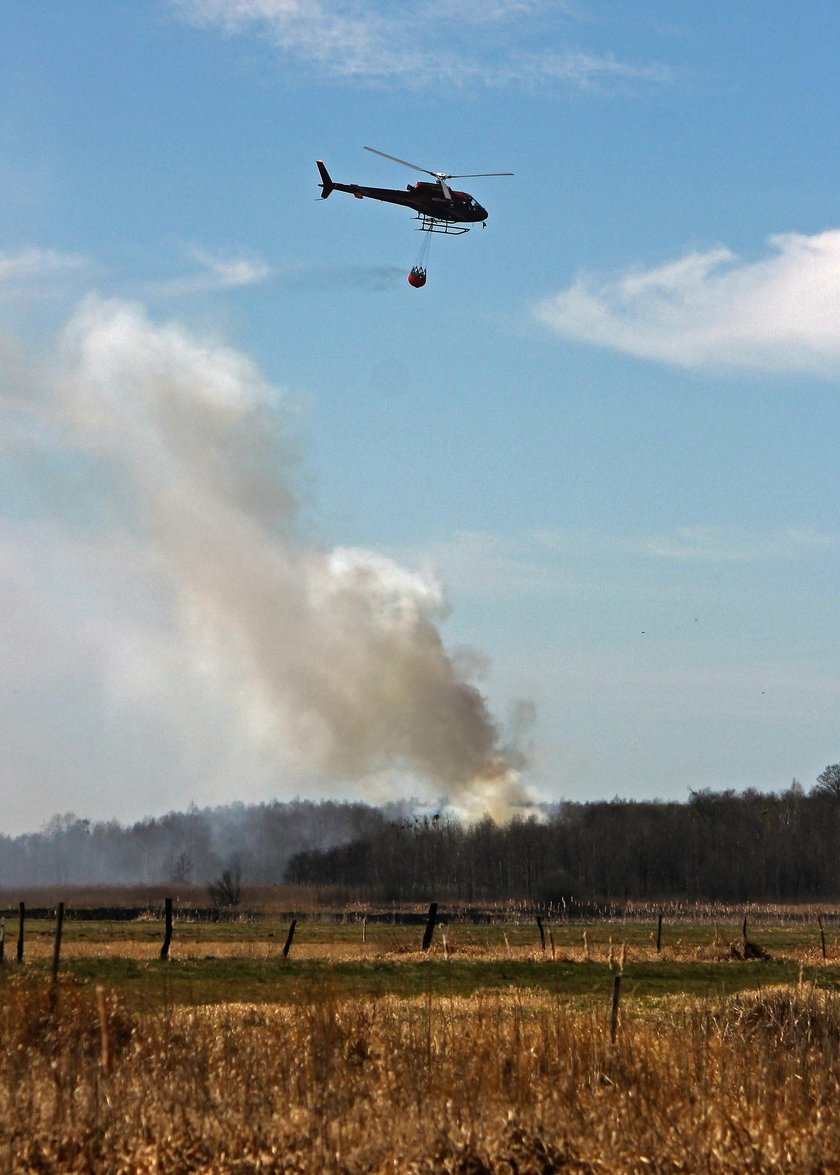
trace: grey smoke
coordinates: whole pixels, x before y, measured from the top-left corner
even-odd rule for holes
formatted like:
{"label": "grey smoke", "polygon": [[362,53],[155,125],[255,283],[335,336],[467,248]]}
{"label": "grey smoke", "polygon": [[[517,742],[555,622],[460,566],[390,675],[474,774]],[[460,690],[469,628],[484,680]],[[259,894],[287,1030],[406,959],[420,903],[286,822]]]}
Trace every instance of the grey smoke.
{"label": "grey smoke", "polygon": [[531,801],[519,775],[519,756],[504,749],[484,696],[458,669],[438,630],[447,608],[439,585],[369,550],[321,548],[302,533],[293,481],[295,452],[287,437],[282,399],[245,355],[194,336],[177,324],[154,325],[137,306],[91,298],[82,305],[65,332],[51,422],[96,480],[106,543],[123,548],[145,594],[141,607],[164,613],[159,646],[133,649],[136,681],[122,681],[120,660],[110,669],[113,688],[126,692],[165,688],[178,697],[178,678],[199,679],[229,713],[232,727],[266,764],[361,783],[404,771],[446,796],[455,809],[472,817],[486,811],[501,818]]}
{"label": "grey smoke", "polygon": [[402,268],[391,266],[321,266],[289,271],[283,278],[284,283],[298,288],[309,289],[332,289],[338,287],[347,287],[372,291],[384,290],[406,281],[409,266]]}

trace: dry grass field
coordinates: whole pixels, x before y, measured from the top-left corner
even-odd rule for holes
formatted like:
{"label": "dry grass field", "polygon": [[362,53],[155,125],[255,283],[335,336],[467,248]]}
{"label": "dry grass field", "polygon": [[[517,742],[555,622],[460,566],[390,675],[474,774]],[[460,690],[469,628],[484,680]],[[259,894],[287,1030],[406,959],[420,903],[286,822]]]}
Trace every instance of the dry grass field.
{"label": "dry grass field", "polygon": [[[112,925],[67,922],[57,983],[50,980],[51,925],[28,926],[26,962],[15,964],[9,927],[0,976],[0,1172],[262,1175],[277,1173],[532,1175],[556,1173],[823,1173],[840,1171],[840,952],[830,936],[825,957],[811,925],[762,923],[760,939],[773,959],[743,963],[727,953],[738,926],[672,926],[657,954],[650,924],[552,927],[554,950],[543,953],[532,925],[439,927],[431,953],[417,950],[418,926],[366,926],[305,922],[287,961],[278,958],[285,931],[280,924],[176,925],[170,963],[160,962],[161,924],[146,920]],[[612,1022],[611,996],[615,975],[622,974],[620,1018]]]}

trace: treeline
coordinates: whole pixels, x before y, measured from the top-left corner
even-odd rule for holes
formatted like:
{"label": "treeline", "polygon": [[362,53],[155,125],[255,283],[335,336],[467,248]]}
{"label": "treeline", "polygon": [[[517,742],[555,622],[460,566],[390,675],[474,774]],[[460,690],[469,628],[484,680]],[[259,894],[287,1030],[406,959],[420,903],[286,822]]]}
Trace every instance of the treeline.
{"label": "treeline", "polygon": [[634,900],[794,902],[840,898],[840,796],[820,786],[807,795],[797,783],[784,793],[694,791],[687,802],[629,802],[561,803],[543,820],[517,820],[501,828],[488,819],[468,828],[443,818],[388,824],[346,844],[319,851],[300,851],[290,861],[284,878],[289,882],[333,887],[348,900],[426,900],[433,897],[474,902],[517,897],[536,904]]}
{"label": "treeline", "polygon": [[399,810],[380,810],[364,804],[295,801],[250,805],[238,804],[170,813],[124,826],[116,821],[94,822],[71,813],[53,817],[37,832],[12,837],[0,835],[0,888],[59,885],[209,884],[226,872],[232,872],[246,884],[280,883],[292,854],[303,849],[321,849],[377,834],[389,820],[399,818]]}
{"label": "treeline", "polygon": [[326,889],[333,900],[373,902],[447,900],[475,903],[513,898],[536,903],[647,900],[790,902],[840,900],[840,766],[826,771],[809,794],[796,782],[783,793],[697,791],[685,801],[562,802],[547,809],[542,819],[518,819],[502,827],[487,819],[469,826],[443,816],[417,818],[397,806],[378,808],[359,803],[297,801],[188,810],[123,826],[116,822],[95,823],[72,815],[54,816],[40,831],[16,837],[0,836],[0,888],[55,885],[173,884],[212,885],[228,874],[243,885],[294,883]]}

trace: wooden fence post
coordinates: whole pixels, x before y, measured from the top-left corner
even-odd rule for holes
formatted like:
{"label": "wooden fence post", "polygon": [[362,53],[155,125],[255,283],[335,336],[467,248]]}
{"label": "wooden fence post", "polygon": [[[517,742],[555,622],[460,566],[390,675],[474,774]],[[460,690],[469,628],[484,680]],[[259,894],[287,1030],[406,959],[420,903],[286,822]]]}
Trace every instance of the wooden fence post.
{"label": "wooden fence post", "polygon": [[25,912],[25,902],[19,901],[19,928],[16,953],[16,961],[23,964],[24,956],[24,934]]}
{"label": "wooden fence post", "polygon": [[57,984],[59,966],[62,934],[64,915],[64,902],[59,902],[57,907],[56,916],[56,924],[51,974],[52,985]]}
{"label": "wooden fence post", "polygon": [[536,921],[540,937],[542,954],[544,954],[546,949],[545,934],[541,917],[537,914]]}
{"label": "wooden fence post", "polygon": [[109,1075],[111,1071],[111,1055],[105,991],[101,985],[96,985],[96,994],[100,1033],[100,1064],[104,1074]]}
{"label": "wooden fence post", "polygon": [[296,918],[292,918],[285,943],[282,953],[282,957],[285,959],[287,958],[292,944],[297,922]]}
{"label": "wooden fence post", "polygon": [[428,950],[431,944],[436,922],[437,912],[438,906],[437,902],[430,903],[427,920],[422,942],[422,949],[424,952]]}
{"label": "wooden fence post", "polygon": [[173,905],[171,897],[165,897],[165,932],[164,941],[161,948],[160,955],[161,960],[168,961],[169,957],[169,953],[173,930]]}
{"label": "wooden fence post", "polygon": [[4,963],[5,949],[5,918],[0,918],[0,964]]}
{"label": "wooden fence post", "polygon": [[619,1021],[620,1001],[621,973],[615,973],[613,981],[613,987],[610,1028],[610,1042],[614,1045],[617,1035]]}
{"label": "wooden fence post", "polygon": [[656,944],[656,950],[659,954],[661,950],[662,927],[663,919],[662,913],[660,910],[658,917]]}
{"label": "wooden fence post", "polygon": [[827,956],[825,935],[821,912],[818,912],[817,916],[820,933],[822,957],[825,962]]}

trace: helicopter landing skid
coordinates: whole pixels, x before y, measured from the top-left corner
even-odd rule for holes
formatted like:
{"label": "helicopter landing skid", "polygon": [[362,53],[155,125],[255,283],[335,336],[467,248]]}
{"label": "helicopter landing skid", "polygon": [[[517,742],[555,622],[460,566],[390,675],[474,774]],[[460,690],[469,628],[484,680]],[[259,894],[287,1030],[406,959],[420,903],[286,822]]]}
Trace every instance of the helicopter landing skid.
{"label": "helicopter landing skid", "polygon": [[469,231],[470,226],[439,219],[422,214],[418,214],[416,218],[421,222],[418,231],[426,231],[432,233],[438,233],[448,235],[461,235]]}

